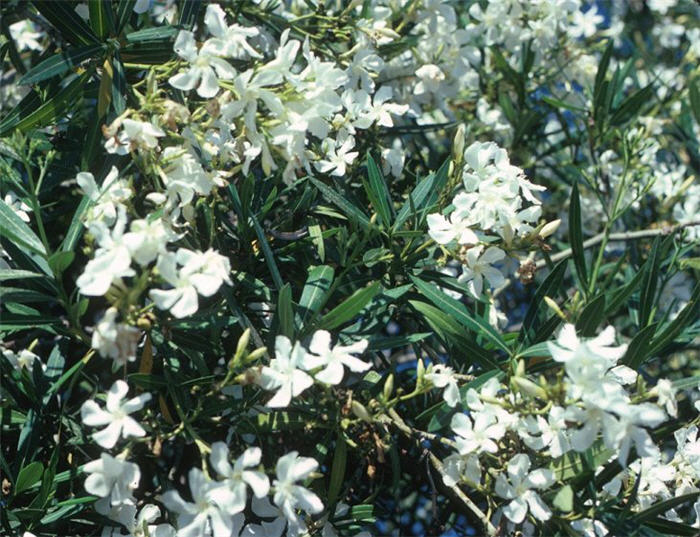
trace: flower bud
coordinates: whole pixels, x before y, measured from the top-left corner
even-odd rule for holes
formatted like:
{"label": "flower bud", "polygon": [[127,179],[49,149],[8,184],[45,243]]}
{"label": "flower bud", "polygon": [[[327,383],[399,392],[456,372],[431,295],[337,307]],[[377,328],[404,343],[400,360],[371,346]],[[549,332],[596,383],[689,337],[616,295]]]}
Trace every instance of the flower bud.
{"label": "flower bud", "polygon": [[556,220],[546,223],[542,228],[539,233],[540,238],[544,239],[553,234],[557,230],[561,223],[561,219],[556,219]]}
{"label": "flower bud", "polygon": [[546,399],[547,397],[546,391],[542,388],[529,379],[524,377],[517,376],[513,377],[512,381],[515,385],[521,392],[533,397],[541,399]]}
{"label": "flower bud", "polygon": [[463,160],[465,141],[465,129],[464,124],[460,124],[457,129],[455,135],[453,143],[453,148],[452,153],[454,161],[459,164]]}
{"label": "flower bud", "polygon": [[353,400],[351,403],[351,409],[354,415],[360,419],[370,424],[372,421],[371,417],[365,406],[357,401]]}
{"label": "flower bud", "polygon": [[393,392],[394,384],[394,374],[389,374],[385,382],[383,390],[383,396],[385,401],[390,399]]}

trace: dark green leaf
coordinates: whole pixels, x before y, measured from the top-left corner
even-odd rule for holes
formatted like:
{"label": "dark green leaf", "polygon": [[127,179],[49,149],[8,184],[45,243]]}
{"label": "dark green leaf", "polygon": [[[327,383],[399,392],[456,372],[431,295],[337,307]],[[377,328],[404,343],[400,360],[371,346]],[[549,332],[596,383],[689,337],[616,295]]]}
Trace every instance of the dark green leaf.
{"label": "dark green leaf", "polygon": [[0,136],[5,135],[12,129],[27,130],[32,127],[42,126],[53,123],[62,117],[64,112],[68,110],[82,93],[83,87],[91,75],[91,72],[86,72],[81,75],[74,78],[64,87],[37,108],[20,110],[15,122],[8,125],[4,123],[0,126]]}
{"label": "dark green leaf", "polygon": [[363,181],[364,186],[371,204],[379,216],[381,222],[387,227],[391,225],[393,214],[393,208],[390,203],[390,197],[386,182],[381,171],[369,152],[367,155],[367,163],[368,181]]}
{"label": "dark green leaf", "polygon": [[659,335],[652,340],[651,344],[650,355],[657,353],[672,342],[693,320],[697,320],[698,304],[700,300],[700,284],[697,284],[690,299],[684,308],[679,313],[663,330]]}
{"label": "dark green leaf", "polygon": [[399,211],[394,224],[394,229],[398,230],[408,218],[410,215],[418,218],[416,224],[420,224],[422,220],[419,215],[426,209],[433,206],[437,201],[440,193],[443,189],[448,179],[449,160],[446,160],[436,173],[430,175],[422,180],[418,184],[409,195],[409,197]]}
{"label": "dark green leaf", "polygon": [[114,17],[111,0],[88,0],[89,16],[90,25],[99,38],[103,39],[115,32]]}
{"label": "dark green leaf", "polygon": [[250,220],[254,228],[267,265],[276,288],[279,290],[283,287],[283,282],[272,250],[262,228],[258,222],[255,215],[250,214]]}
{"label": "dark green leaf", "polygon": [[121,34],[122,30],[124,29],[133,13],[133,9],[135,4],[136,4],[136,0],[120,0],[117,6],[116,15],[116,28],[117,34]]}
{"label": "dark green leaf", "polygon": [[654,304],[659,273],[659,266],[661,262],[661,241],[660,237],[656,237],[654,241],[650,255],[644,266],[644,273],[641,285],[639,316],[639,325],[641,329],[651,322],[651,314]]}
{"label": "dark green leaf", "polygon": [[347,446],[344,435],[340,430],[337,436],[333,458],[328,488],[328,506],[334,506],[339,497],[343,484],[347,463]]}
{"label": "dark green leaf", "polygon": [[299,302],[299,306],[301,310],[301,327],[312,316],[320,310],[328,299],[327,293],[330,288],[333,281],[334,271],[332,267],[323,265],[309,268],[307,279]]}
{"label": "dark green leaf", "polygon": [[15,495],[18,495],[29,488],[40,480],[43,473],[44,468],[41,462],[36,461],[31,463],[23,468],[19,473],[15,484],[14,491]]}
{"label": "dark green leaf", "polygon": [[20,247],[28,248],[32,251],[42,255],[46,255],[46,251],[41,241],[24,221],[15,213],[13,209],[0,199],[0,235],[12,241]]}
{"label": "dark green leaf", "polygon": [[319,322],[319,329],[332,330],[344,323],[354,318],[379,292],[381,287],[379,282],[374,282],[366,287],[358,290],[321,318]]}
{"label": "dark green leaf", "polygon": [[605,318],[605,307],[606,299],[604,293],[596,297],[589,303],[585,307],[581,313],[576,323],[576,329],[583,337],[592,337],[596,335],[597,329],[598,327]]}
{"label": "dark green leaf", "polygon": [[544,296],[552,296],[557,293],[562,283],[566,269],[567,260],[562,260],[557,264],[538,287],[531,301],[524,319],[518,340],[524,342],[530,342],[534,343],[533,339],[538,327],[537,319],[538,315],[538,311],[544,302]]}
{"label": "dark green leaf", "polygon": [[462,303],[446,294],[434,285],[426,282],[412,275],[411,279],[421,293],[447,315],[457,320],[467,329],[489,340],[495,347],[499,348],[510,355],[510,350],[503,338],[488,322],[484,321],[481,317],[470,314],[467,309]]}
{"label": "dark green leaf", "polygon": [[34,84],[55,76],[61,75],[79,65],[83,60],[95,57],[101,52],[105,50],[105,46],[101,44],[96,44],[87,46],[74,47],[60,53],[53,55],[32,68],[22,77],[18,83],[22,85]]}
{"label": "dark green leaf", "polygon": [[585,256],[585,250],[583,246],[583,238],[581,216],[581,209],[578,188],[576,182],[572,188],[569,210],[569,240],[572,251],[572,256],[578,277],[585,290],[588,284],[588,280]]}
{"label": "dark green leaf", "polygon": [[651,350],[649,344],[656,331],[657,323],[652,323],[639,331],[631,341],[625,354],[620,362],[636,370],[643,362]]}
{"label": "dark green leaf", "polygon": [[695,78],[689,85],[689,98],[691,110],[698,124],[700,125],[700,78]]}
{"label": "dark green leaf", "polygon": [[161,26],[159,27],[149,28],[129,33],[125,36],[128,43],[135,43],[143,41],[175,40],[179,30],[172,26]]}
{"label": "dark green leaf", "polygon": [[100,42],[91,29],[75,11],[70,3],[52,0],[34,0],[33,4],[39,11],[61,34],[68,41],[74,45],[90,45]]}
{"label": "dark green leaf", "polygon": [[291,339],[294,337],[294,331],[293,314],[291,286],[288,282],[279,291],[278,301],[276,314],[278,323],[278,329],[281,334]]}
{"label": "dark green leaf", "polygon": [[320,181],[312,177],[308,178],[320,191],[324,198],[338,207],[348,219],[358,222],[363,228],[369,227],[369,219],[362,210],[358,208],[338,193]]}

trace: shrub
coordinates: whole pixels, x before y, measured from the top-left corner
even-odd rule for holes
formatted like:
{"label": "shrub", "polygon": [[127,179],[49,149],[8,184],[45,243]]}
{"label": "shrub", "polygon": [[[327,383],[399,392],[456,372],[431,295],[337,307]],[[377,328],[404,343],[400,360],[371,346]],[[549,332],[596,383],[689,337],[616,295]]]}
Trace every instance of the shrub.
{"label": "shrub", "polygon": [[2,8],[3,117],[0,121],[0,278],[2,284],[1,527],[6,535],[265,536],[385,534],[696,535],[700,521],[700,475],[698,321],[700,118],[700,6],[688,0],[651,0],[647,2],[383,0],[379,1],[151,0],[5,1]]}

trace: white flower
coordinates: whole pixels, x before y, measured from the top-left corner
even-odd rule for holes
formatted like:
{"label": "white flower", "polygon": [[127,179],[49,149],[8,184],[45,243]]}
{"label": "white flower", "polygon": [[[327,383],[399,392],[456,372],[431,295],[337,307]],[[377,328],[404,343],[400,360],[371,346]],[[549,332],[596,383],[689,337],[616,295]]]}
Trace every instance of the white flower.
{"label": "white flower", "polygon": [[547,469],[539,469],[529,472],[531,464],[529,457],[524,454],[517,454],[509,462],[507,466],[508,477],[503,473],[498,475],[495,486],[495,491],[497,495],[511,502],[503,508],[504,515],[511,521],[518,524],[524,521],[528,510],[537,520],[546,521],[551,517],[551,512],[534,489],[545,489],[552,485],[555,480],[554,473]]}
{"label": "white flower", "polygon": [[147,265],[157,258],[157,255],[166,253],[166,245],[170,242],[178,238],[177,234],[165,225],[163,219],[158,218],[151,221],[147,219],[141,219],[133,220],[130,224],[130,231],[124,235],[124,241],[133,259],[142,266]]}
{"label": "white flower", "polygon": [[15,42],[15,45],[18,51],[31,50],[41,51],[43,47],[40,41],[44,36],[43,32],[38,32],[34,23],[27,19],[12,23],[9,27],[10,35]]}
{"label": "white flower", "polygon": [[313,384],[313,379],[301,369],[308,369],[308,354],[298,341],[293,347],[290,340],[284,336],[277,336],[275,342],[275,358],[271,360],[269,366],[262,367],[259,383],[262,388],[268,390],[273,390],[277,389],[277,393],[268,402],[266,406],[271,407],[285,407],[290,404],[292,397],[296,397]]}
{"label": "white flower", "polygon": [[455,210],[449,215],[449,220],[443,215],[438,213],[434,213],[427,216],[427,221],[429,228],[429,236],[439,244],[446,245],[456,240],[459,245],[475,245],[480,241],[475,233],[471,228],[472,223],[461,211]]}
{"label": "white flower", "polygon": [[381,126],[388,127],[393,127],[392,115],[404,115],[408,110],[408,105],[401,105],[389,102],[392,97],[392,90],[390,86],[382,86],[374,95],[370,103],[370,96],[363,90],[354,91],[355,100],[362,108],[359,119],[354,123],[356,127],[366,129],[375,123]]}
{"label": "white flower", "polygon": [[470,291],[475,297],[479,297],[483,290],[483,280],[486,279],[492,289],[500,286],[506,281],[500,270],[491,265],[505,258],[505,252],[497,247],[490,247],[483,251],[483,246],[477,246],[469,249],[466,253],[463,268],[463,272],[458,279],[462,284],[466,282]]}
{"label": "white flower", "polygon": [[115,136],[110,136],[105,143],[105,148],[108,153],[115,153],[121,155],[126,155],[131,151],[136,149],[143,150],[151,150],[158,147],[158,138],[165,136],[164,131],[151,123],[129,119],[123,119],[122,124],[123,130]]}
{"label": "white flower", "polygon": [[236,58],[237,59],[245,59],[249,57],[256,58],[260,58],[263,56],[258,52],[247,42],[247,38],[255,37],[261,34],[257,28],[247,28],[235,24],[228,26],[225,20],[225,13],[218,4],[210,4],[207,8],[204,21],[209,31],[214,37],[206,41],[207,49],[220,56]]}
{"label": "white flower", "polygon": [[[262,520],[260,524],[249,524],[243,529],[243,537],[281,537],[287,525],[287,520],[282,510],[271,503],[268,497],[258,498],[254,497],[251,502],[251,508],[253,513]],[[302,520],[298,520],[298,525],[290,525],[287,532],[287,536],[292,536],[303,535],[307,528]]]}
{"label": "white flower", "polygon": [[340,177],[345,176],[347,166],[352,164],[357,157],[359,153],[354,151],[349,151],[355,146],[355,141],[352,136],[348,136],[346,140],[336,149],[336,142],[331,139],[325,139],[322,144],[325,151],[325,160],[320,160],[314,164],[318,171]]}
{"label": "white flower", "polygon": [[137,345],[141,335],[141,331],[137,328],[124,323],[118,323],[116,320],[119,314],[118,310],[113,307],[109,307],[105,312],[103,316],[95,327],[92,336],[91,346],[96,350],[104,357],[112,358],[115,362],[121,365],[135,361]]}
{"label": "white flower", "polygon": [[9,191],[4,197],[5,204],[9,206],[18,217],[25,222],[29,222],[30,220],[29,216],[27,213],[33,210],[21,200],[13,191]]}
{"label": "white flower", "polygon": [[256,447],[249,448],[231,465],[228,460],[229,452],[228,448],[224,442],[215,442],[211,448],[210,460],[213,468],[224,479],[211,488],[209,496],[218,506],[231,515],[241,512],[246,506],[247,486],[250,486],[256,498],[264,497],[269,492],[269,481],[266,475],[258,471],[247,469],[260,465],[261,453],[260,448]]}
{"label": "white flower", "polygon": [[112,507],[124,504],[134,504],[132,492],[137,488],[140,480],[140,470],[137,464],[127,462],[122,459],[113,457],[106,453],[102,453],[100,459],[89,462],[83,466],[83,471],[89,474],[84,483],[85,489],[88,493],[103,498],[95,503],[95,509],[102,514],[108,514]]}
{"label": "white flower", "polygon": [[175,40],[174,51],[182,58],[190,63],[189,69],[183,73],[176,74],[169,79],[169,83],[176,88],[187,92],[197,87],[197,94],[203,98],[212,98],[219,92],[218,77],[227,80],[233,79],[236,73],[235,69],[223,59],[217,56],[219,46],[216,42],[211,46],[204,45],[198,51],[193,33],[182,29]]}
{"label": "white flower", "polygon": [[224,512],[208,495],[215,484],[207,479],[200,468],[192,467],[188,474],[188,480],[193,502],[186,502],[176,490],[168,490],[159,498],[169,511],[177,514],[178,537],[225,537],[238,536],[244,521],[241,514],[232,516]]}
{"label": "white flower", "polygon": [[430,366],[424,375],[424,379],[430,382],[437,388],[444,388],[443,394],[443,398],[450,407],[455,407],[461,400],[457,381],[455,377],[455,373],[452,368],[443,364],[438,364]]}
{"label": "white flower", "polygon": [[92,173],[86,172],[81,172],[77,174],[76,179],[79,186],[93,203],[88,212],[88,221],[104,220],[105,224],[109,226],[113,225],[117,218],[117,214],[118,206],[129,200],[134,194],[125,181],[118,178],[119,170],[113,165],[109,173],[104,179],[101,186],[98,187]]}
{"label": "white flower", "polygon": [[40,358],[32,352],[26,349],[22,349],[18,354],[8,349],[2,351],[5,357],[15,369],[20,371],[25,368],[30,373],[32,373],[34,365],[38,362],[41,368],[45,370],[45,365],[41,363]]}
{"label": "white flower", "polygon": [[672,382],[667,379],[660,379],[651,393],[657,396],[657,404],[660,406],[665,407],[666,412],[672,417],[676,417],[678,412],[676,397],[676,390],[673,385]]}
{"label": "white flower", "polygon": [[106,428],[92,435],[93,439],[102,447],[110,449],[115,445],[120,436],[125,439],[132,436],[139,437],[145,436],[145,431],[129,414],[142,409],[144,404],[151,400],[150,393],[142,394],[127,401],[122,402],[128,391],[127,383],[118,379],[112,386],[107,394],[106,406],[104,411],[94,400],[85,401],[81,408],[81,418],[84,424],[91,426],[100,426],[107,425]]}
{"label": "white flower", "polygon": [[345,366],[355,372],[363,372],[370,368],[370,364],[359,359],[351,354],[362,354],[366,349],[368,344],[367,340],[361,340],[346,346],[337,344],[331,348],[331,334],[324,330],[315,331],[308,349],[314,358],[307,361],[309,368],[323,367],[323,369],[314,375],[315,379],[326,384],[337,385],[342,381]]}
{"label": "white flower", "polygon": [[131,267],[131,256],[128,248],[123,239],[126,222],[126,208],[120,205],[116,222],[111,231],[103,221],[96,221],[90,224],[90,232],[97,240],[99,247],[95,252],[95,257],[87,263],[82,274],[78,278],[76,283],[83,295],[88,296],[103,296],[109,289],[113,282],[125,277],[132,277],[135,273]]}
{"label": "white flower", "polygon": [[473,425],[472,420],[464,414],[458,413],[453,416],[450,426],[452,430],[456,435],[455,442],[460,455],[467,455],[474,452],[479,453],[483,451],[495,454],[498,450],[498,445],[495,441],[500,439],[505,435],[506,430],[502,423],[497,423],[494,417],[487,413],[473,413],[474,419]]}
{"label": "white flower", "polygon": [[574,38],[579,38],[583,37],[588,38],[594,35],[597,30],[597,26],[604,21],[604,17],[598,13],[597,6],[593,4],[585,13],[581,11],[574,11],[573,18],[571,24],[568,30],[569,35]]}
{"label": "white flower", "polygon": [[[169,290],[155,289],[150,291],[149,296],[160,309],[169,309],[174,317],[181,318],[191,315],[198,310],[198,293],[204,296],[212,296],[224,282],[232,284],[229,274],[231,270],[229,259],[210,249],[205,252],[193,251],[181,248],[174,254],[169,252],[159,256],[156,266],[162,278],[174,288]],[[176,265],[181,265],[179,271]]]}
{"label": "white flower", "polygon": [[132,503],[126,503],[113,507],[109,514],[109,518],[116,521],[124,526],[128,533],[124,534],[121,530],[113,527],[105,527],[102,532],[102,537],[176,537],[176,530],[168,524],[152,524],[161,514],[160,510],[157,506],[150,504],[145,504],[137,514],[137,507]]}
{"label": "white flower", "polygon": [[522,419],[518,431],[525,444],[532,449],[541,450],[549,447],[550,455],[554,458],[558,458],[571,449],[566,420],[566,410],[558,406],[554,406],[550,409],[547,421],[541,416],[528,416]]}
{"label": "white flower", "polygon": [[273,481],[274,494],[273,501],[280,508],[291,525],[299,525],[299,520],[295,511],[298,507],[311,515],[319,513],[323,510],[323,505],[319,497],[305,487],[296,484],[297,481],[305,480],[318,466],[318,462],[312,458],[298,456],[298,452],[292,451],[278,459],[276,466],[277,479]]}
{"label": "white flower", "polygon": [[456,453],[447,457],[443,462],[445,473],[442,478],[445,485],[451,487],[461,483],[466,483],[470,486],[477,486],[481,481],[481,466],[477,454],[470,454],[466,456],[460,455]]}

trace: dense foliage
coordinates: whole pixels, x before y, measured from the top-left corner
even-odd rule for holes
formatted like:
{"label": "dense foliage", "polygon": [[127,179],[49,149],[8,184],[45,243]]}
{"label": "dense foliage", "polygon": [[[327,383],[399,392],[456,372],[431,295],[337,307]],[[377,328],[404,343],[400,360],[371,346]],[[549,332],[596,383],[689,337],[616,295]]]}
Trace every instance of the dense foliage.
{"label": "dense foliage", "polygon": [[586,2],[582,0],[219,0],[5,0],[0,6],[2,84],[0,130],[0,332],[2,336],[0,404],[0,533],[8,535],[198,536],[397,535],[696,535],[700,526],[699,242],[700,238],[700,5],[690,0]]}

